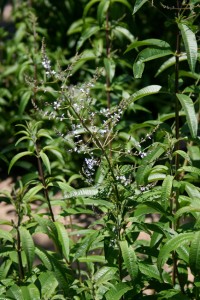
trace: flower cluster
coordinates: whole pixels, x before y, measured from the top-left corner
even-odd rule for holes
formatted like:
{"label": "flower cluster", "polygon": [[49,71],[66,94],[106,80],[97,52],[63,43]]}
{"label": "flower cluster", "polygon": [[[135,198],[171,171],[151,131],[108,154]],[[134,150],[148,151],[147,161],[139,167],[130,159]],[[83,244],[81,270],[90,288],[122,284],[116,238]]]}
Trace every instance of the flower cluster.
{"label": "flower cluster", "polygon": [[56,74],[55,70],[52,70],[51,67],[51,63],[49,59],[46,54],[46,52],[44,40],[43,39],[42,46],[42,58],[43,56],[42,64],[46,72],[45,72],[48,78],[49,77],[55,75],[56,75]]}
{"label": "flower cluster", "polygon": [[116,180],[120,182],[122,185],[127,186],[132,182],[131,178],[130,177],[128,178],[124,175],[119,175],[121,176],[116,176]]}
{"label": "flower cluster", "polygon": [[83,173],[84,173],[87,179],[88,183],[93,183],[93,179],[95,172],[96,168],[99,164],[99,160],[94,158],[95,157],[90,157],[92,158],[85,158],[83,169]]}

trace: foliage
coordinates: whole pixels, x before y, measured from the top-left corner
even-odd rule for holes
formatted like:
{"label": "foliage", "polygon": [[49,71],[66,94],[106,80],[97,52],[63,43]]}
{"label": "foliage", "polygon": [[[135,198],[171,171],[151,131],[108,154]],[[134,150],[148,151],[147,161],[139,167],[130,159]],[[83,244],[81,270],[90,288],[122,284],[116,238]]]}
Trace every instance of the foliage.
{"label": "foliage", "polygon": [[[40,5],[37,1],[14,2],[14,13],[15,31],[12,37],[6,38],[6,30],[1,30],[2,42],[1,55],[4,59],[1,67],[1,137],[3,141],[0,157],[4,166],[15,181],[11,192],[1,190],[0,201],[12,206],[15,213],[15,220],[0,220],[0,224],[9,226],[10,230],[0,229],[0,299],[63,299],[86,300],[141,299],[145,297],[151,299],[200,299],[199,268],[199,208],[200,192],[199,179],[200,173],[199,144],[199,57],[198,32],[199,0],[177,1],[176,6],[169,1],[160,1],[90,0],[54,2],[49,0]],[[40,232],[52,242],[53,248],[49,249],[39,246],[35,237]],[[79,222],[81,216],[85,218],[86,227]],[[141,231],[147,235],[147,240],[140,236]],[[50,18],[45,18],[47,7]],[[158,33],[156,27],[165,29]],[[65,43],[66,33],[70,43]],[[69,14],[67,21],[64,14]],[[148,295],[149,288],[152,295]]]}

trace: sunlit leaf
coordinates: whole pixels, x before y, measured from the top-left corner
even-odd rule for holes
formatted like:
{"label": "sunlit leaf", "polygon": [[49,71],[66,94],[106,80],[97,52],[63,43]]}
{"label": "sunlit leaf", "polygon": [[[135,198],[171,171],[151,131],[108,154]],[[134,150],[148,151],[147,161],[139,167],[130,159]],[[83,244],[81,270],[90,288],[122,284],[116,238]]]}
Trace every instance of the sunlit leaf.
{"label": "sunlit leaf", "polygon": [[63,224],[57,221],[53,223],[55,224],[57,230],[58,238],[60,245],[62,249],[62,252],[67,261],[69,261],[69,238],[66,230]]}
{"label": "sunlit leaf", "polygon": [[125,52],[125,53],[128,52],[133,49],[143,46],[155,46],[161,48],[168,48],[169,50],[170,46],[166,41],[158,39],[147,39],[145,40],[139,41],[135,41],[130,44],[127,48]]}
{"label": "sunlit leaf", "polygon": [[35,255],[35,247],[32,236],[31,235],[28,230],[24,227],[21,227],[20,229],[20,233],[22,245],[22,247],[26,255],[28,268],[28,270],[31,274],[32,268],[32,267]]}
{"label": "sunlit leaf", "polygon": [[151,85],[149,86],[148,86],[139,90],[130,96],[131,97],[127,100],[128,104],[129,104],[136,101],[137,100],[146,96],[158,93],[160,91],[161,87],[160,85]]}
{"label": "sunlit leaf", "polygon": [[41,292],[43,297],[46,298],[51,298],[55,292],[56,289],[58,285],[58,281],[57,280],[53,274],[52,272],[46,271],[48,272],[43,272],[40,274],[38,279],[39,279],[41,286]]}
{"label": "sunlit leaf", "polygon": [[128,291],[132,289],[133,288],[129,286],[129,285],[124,282],[120,282],[117,284],[107,292],[105,296],[106,296],[106,300],[120,300],[123,295]]}
{"label": "sunlit leaf", "polygon": [[186,118],[190,132],[191,135],[194,139],[197,135],[197,130],[198,126],[196,114],[195,113],[194,104],[192,100],[189,96],[182,94],[176,94],[176,95],[180,102],[186,115]]}
{"label": "sunlit leaf", "polygon": [[162,186],[161,195],[161,201],[164,205],[165,209],[167,209],[167,208],[170,204],[170,198],[172,191],[172,186],[174,177],[170,175],[167,175],[163,182]]}
{"label": "sunlit leaf", "polygon": [[197,60],[197,56],[198,48],[195,34],[193,32],[186,24],[180,23],[178,25],[182,35],[183,40],[187,55],[188,63],[191,71],[194,73]]}
{"label": "sunlit leaf", "polygon": [[130,245],[129,247],[127,241],[121,241],[120,244],[122,256],[126,267],[132,280],[134,281],[137,277],[138,273],[138,267],[137,258],[134,250]]}
{"label": "sunlit leaf", "polygon": [[157,262],[158,268],[161,272],[162,265],[163,266],[168,259],[172,251],[176,251],[179,247],[187,243],[190,243],[194,236],[194,233],[192,232],[188,232],[190,233],[181,233],[172,237],[173,238],[169,239],[161,249],[159,253]]}
{"label": "sunlit leaf", "polygon": [[40,156],[42,160],[42,161],[44,164],[49,174],[51,174],[51,167],[49,159],[47,155],[46,156],[46,152],[45,154],[41,149],[40,154]]}
{"label": "sunlit leaf", "polygon": [[189,256],[189,260],[190,268],[193,274],[195,275],[199,274],[200,270],[200,231],[194,233],[190,248]]}

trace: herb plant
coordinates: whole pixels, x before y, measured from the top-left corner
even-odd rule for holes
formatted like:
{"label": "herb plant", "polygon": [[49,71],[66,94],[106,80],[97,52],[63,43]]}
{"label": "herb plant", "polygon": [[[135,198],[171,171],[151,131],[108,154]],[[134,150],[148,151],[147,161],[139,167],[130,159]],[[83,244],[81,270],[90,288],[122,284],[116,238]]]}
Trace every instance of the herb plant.
{"label": "herb plant", "polygon": [[[1,156],[8,165],[8,172],[12,175],[15,169],[24,169],[23,175],[17,177],[12,193],[1,191],[1,201],[12,205],[15,212],[15,221],[1,220],[1,224],[10,226],[10,231],[0,230],[1,247],[0,286],[0,299],[45,299],[104,300],[161,299],[200,299],[199,282],[200,261],[199,256],[199,205],[200,195],[199,178],[200,174],[199,163],[199,74],[198,29],[199,1],[141,1],[136,0],[133,4],[125,0],[92,0],[87,2],[80,1],[84,8],[82,18],[75,20],[68,29],[67,33],[78,54],[68,59],[68,67],[56,63],[46,40],[41,38],[41,53],[36,46],[32,58],[33,74],[26,75],[26,88],[31,94],[29,112],[27,101],[23,107],[27,117],[15,125],[15,152],[9,162],[5,151]],[[151,33],[152,24],[146,12],[161,16],[164,32],[158,36]],[[52,249],[46,249],[38,245],[35,236],[39,233],[45,234],[52,243]],[[139,22],[149,22],[149,28],[138,33]],[[84,217],[85,227],[80,223]],[[123,46],[119,49],[119,40]]]}

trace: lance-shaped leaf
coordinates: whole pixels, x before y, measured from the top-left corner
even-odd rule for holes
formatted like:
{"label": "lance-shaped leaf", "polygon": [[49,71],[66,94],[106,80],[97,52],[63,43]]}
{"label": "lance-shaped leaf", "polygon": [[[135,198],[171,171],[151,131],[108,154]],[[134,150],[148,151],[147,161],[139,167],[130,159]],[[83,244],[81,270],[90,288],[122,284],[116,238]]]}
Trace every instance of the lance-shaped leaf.
{"label": "lance-shaped leaf", "polygon": [[22,247],[25,253],[27,261],[28,269],[29,273],[30,272],[32,271],[32,267],[35,255],[35,246],[31,235],[27,229],[23,227],[21,227],[20,230],[20,234],[22,245]]}
{"label": "lance-shaped leaf", "polygon": [[82,46],[86,40],[87,40],[93,35],[97,33],[100,29],[100,27],[98,26],[94,26],[87,28],[82,34],[82,35],[79,40],[77,44],[77,50],[79,50]]}
{"label": "lance-shaped leaf", "polygon": [[93,279],[95,282],[97,286],[104,284],[106,282],[113,280],[113,278],[116,272],[117,272],[117,268],[113,267],[104,266],[101,268],[94,274]]}
{"label": "lance-shaped leaf", "polygon": [[189,262],[192,273],[195,275],[199,274],[200,270],[200,230],[193,235],[193,237],[190,249],[189,258]]}
{"label": "lance-shaped leaf", "polygon": [[42,161],[46,168],[49,174],[51,174],[51,167],[49,159],[47,155],[46,156],[46,152],[45,154],[41,149],[40,154],[40,156],[42,160]]}
{"label": "lance-shaped leaf", "polygon": [[132,289],[133,288],[129,286],[129,285],[124,282],[120,282],[117,284],[107,292],[105,296],[106,296],[106,300],[120,300],[123,295],[128,291]]}
{"label": "lance-shaped leaf", "polygon": [[27,193],[24,195],[23,200],[25,202],[30,202],[34,200],[35,200],[36,196],[35,195],[40,191],[43,189],[43,185],[41,184],[37,184],[39,185],[32,187],[34,188],[29,189]]}
{"label": "lance-shaped leaf", "polygon": [[85,6],[83,12],[83,19],[85,19],[86,15],[87,17],[88,12],[93,5],[98,2],[100,2],[100,0],[92,0],[88,2]]}
{"label": "lance-shaped leaf", "polygon": [[[155,77],[157,76],[168,68],[174,65],[175,65],[176,61],[176,57],[174,56],[170,58],[161,65],[156,74]],[[181,53],[179,57],[179,61],[183,61],[187,60],[187,55],[185,53]]]}
{"label": "lance-shaped leaf", "polygon": [[181,208],[175,213],[174,217],[175,219],[176,220],[184,214],[187,214],[196,212],[200,212],[200,207],[192,206],[185,206]]}
{"label": "lance-shaped leaf", "polygon": [[193,173],[199,176],[200,176],[200,169],[196,167],[190,166],[184,166],[180,168],[179,167],[178,172],[188,172]]}
{"label": "lance-shaped leaf", "polygon": [[110,1],[106,0],[101,0],[99,6],[98,4],[97,15],[97,19],[99,23],[99,24],[101,27],[106,18],[106,14],[108,10],[110,5]]}
{"label": "lance-shaped leaf", "polygon": [[137,277],[138,273],[138,269],[137,258],[134,250],[130,245],[129,247],[127,241],[121,241],[120,244],[120,246],[122,254],[123,259],[126,267],[132,280],[135,280]]}
{"label": "lance-shaped leaf", "polygon": [[194,105],[192,100],[189,96],[182,94],[176,94],[176,95],[179,100],[186,115],[186,118],[191,135],[194,139],[195,137],[196,139],[198,126],[197,119],[195,113]]}
{"label": "lance-shaped leaf", "polygon": [[41,286],[41,292],[44,299],[49,299],[53,296],[58,285],[58,281],[57,280],[53,274],[53,273],[48,271],[46,272],[42,272],[38,278]]}
{"label": "lance-shaped leaf", "polygon": [[150,61],[158,58],[173,54],[173,52],[168,48],[161,48],[155,47],[153,48],[147,48],[143,50],[139,53],[133,66],[134,77],[137,78],[141,78],[142,76],[143,70],[141,69],[144,69],[144,62]]}
{"label": "lance-shaped leaf", "polygon": [[155,46],[161,48],[168,48],[169,50],[170,46],[166,41],[158,39],[144,39],[146,40],[139,41],[135,41],[130,44],[126,50],[125,53],[130,51],[130,50],[143,46]]}
{"label": "lance-shaped leaf", "polygon": [[58,238],[59,243],[62,249],[63,256],[65,257],[68,262],[69,260],[69,238],[66,230],[63,224],[59,222],[55,221],[57,222],[54,222],[55,225],[57,230]]}
{"label": "lance-shaped leaf", "polygon": [[0,229],[0,239],[5,239],[3,240],[10,241],[12,243],[13,242],[13,238],[11,233],[6,231],[2,229]]}
{"label": "lance-shaped leaf", "polygon": [[74,197],[91,197],[97,195],[99,191],[97,188],[89,187],[87,188],[83,188],[75,190],[72,191],[67,193],[66,195],[65,193],[65,199],[73,198]]}
{"label": "lance-shaped leaf", "polygon": [[163,182],[162,186],[161,195],[161,200],[165,207],[165,210],[169,205],[169,201],[172,190],[173,178],[173,176],[167,175]]}
{"label": "lance-shaped leaf", "polygon": [[110,58],[104,58],[104,64],[107,76],[108,76],[110,82],[112,82],[112,80],[115,75],[115,71],[116,65],[114,61]]}
{"label": "lance-shaped leaf", "polygon": [[8,172],[9,174],[10,172],[10,171],[13,166],[17,161],[18,160],[23,157],[29,155],[33,155],[33,152],[29,151],[25,151],[20,153],[19,153],[14,156],[11,161],[9,165]]}
{"label": "lance-shaped leaf", "polygon": [[133,12],[134,15],[148,0],[136,0]]}
{"label": "lance-shaped leaf", "polygon": [[132,10],[132,7],[130,3],[126,0],[112,0],[112,2],[116,2],[120,3],[124,5],[131,10]]}
{"label": "lance-shaped leaf", "polygon": [[[15,284],[11,286],[8,291],[6,295],[7,295],[8,298],[7,299],[14,299],[21,300],[25,300],[23,296],[23,294],[21,288],[17,285]],[[7,298],[3,298],[5,299]]]}
{"label": "lance-shaped leaf", "polygon": [[154,265],[149,264],[140,262],[139,265],[139,269],[141,273],[149,277],[150,278],[154,278],[158,280],[159,281],[161,281],[160,275],[158,270],[156,266]]}
{"label": "lance-shaped leaf", "polygon": [[160,272],[163,265],[164,265],[169,257],[171,252],[176,250],[183,245],[190,242],[193,238],[194,237],[194,233],[192,232],[188,232],[190,233],[182,233],[178,235],[174,236],[166,242],[164,246],[161,249],[158,257],[157,264],[159,270]]}
{"label": "lance-shaped leaf", "polygon": [[194,73],[197,60],[197,56],[198,48],[195,34],[193,32],[186,24],[180,23],[178,25],[182,35],[183,40],[187,55],[188,63],[191,71]]}
{"label": "lance-shaped leaf", "polygon": [[128,98],[127,102],[127,106],[133,102],[135,102],[137,100],[146,96],[158,93],[160,91],[161,87],[160,85],[152,85],[148,86],[139,90],[130,96],[130,98]]}

